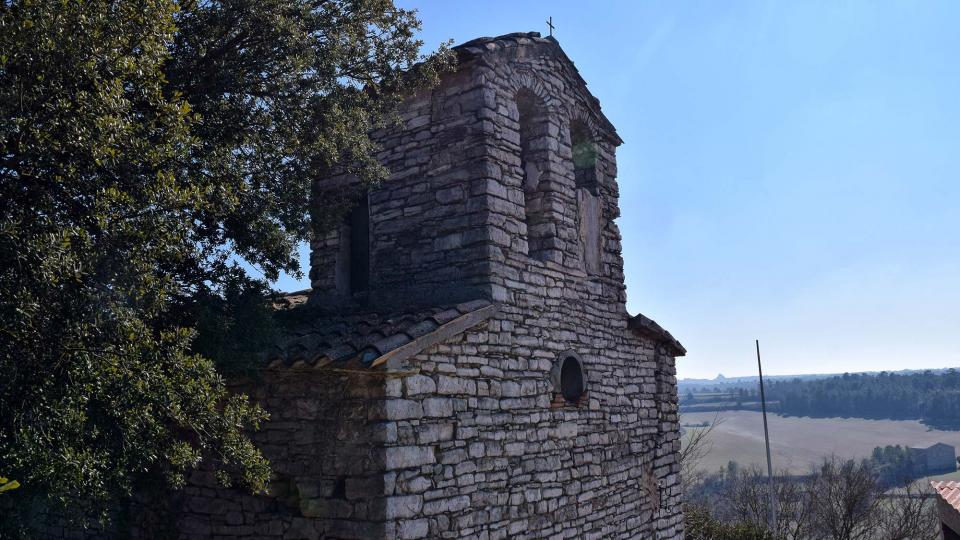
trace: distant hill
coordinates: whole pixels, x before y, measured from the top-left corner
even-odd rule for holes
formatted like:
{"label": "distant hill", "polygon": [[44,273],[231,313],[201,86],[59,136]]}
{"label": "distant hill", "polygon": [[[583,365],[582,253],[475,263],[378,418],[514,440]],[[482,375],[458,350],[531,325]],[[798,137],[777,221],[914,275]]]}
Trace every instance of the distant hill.
{"label": "distant hill", "polygon": [[[725,391],[756,386],[759,382],[759,376],[753,376],[725,377],[722,373],[713,379],[684,378],[678,380],[678,386],[681,392],[697,389],[706,388],[711,389],[717,387]],[[937,368],[931,369],[913,370],[909,369],[894,371],[872,371],[814,374],[778,375],[764,375],[765,381],[815,380],[841,376],[845,374],[850,375],[880,375],[881,373],[903,375],[930,372],[934,374],[941,374],[953,368]]]}

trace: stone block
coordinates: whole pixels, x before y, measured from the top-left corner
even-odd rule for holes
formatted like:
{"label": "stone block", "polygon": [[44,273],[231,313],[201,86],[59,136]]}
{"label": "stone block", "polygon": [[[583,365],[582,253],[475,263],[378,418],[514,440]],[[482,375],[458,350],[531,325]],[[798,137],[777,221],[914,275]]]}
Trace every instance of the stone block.
{"label": "stone block", "polygon": [[436,384],[432,378],[419,374],[415,374],[403,379],[405,394],[409,397],[418,396],[426,394],[433,394],[436,390]]}
{"label": "stone block", "polygon": [[385,454],[385,465],[388,470],[403,469],[436,463],[436,458],[434,448],[427,446],[401,446],[387,448]]}
{"label": "stone block", "polygon": [[415,517],[419,514],[423,506],[423,497],[420,495],[405,495],[401,496],[394,496],[386,498],[386,519],[391,520]]}
{"label": "stone block", "polygon": [[449,398],[429,398],[424,400],[423,401],[423,414],[427,417],[452,417],[454,408],[453,405],[453,399]]}
{"label": "stone block", "polygon": [[385,406],[387,417],[391,420],[401,420],[419,418],[424,415],[423,406],[418,401],[399,399],[393,399],[385,401]]}
{"label": "stone block", "polygon": [[370,477],[359,477],[347,478],[345,481],[345,495],[348,500],[367,499],[372,499],[384,495],[384,479],[380,476],[372,476]]}
{"label": "stone block", "polygon": [[415,520],[407,520],[403,521],[399,524],[397,533],[400,539],[407,540],[426,538],[429,536],[429,522],[425,519],[417,519]]}
{"label": "stone block", "polygon": [[474,395],[476,392],[476,383],[471,380],[459,377],[452,377],[441,375],[437,379],[437,393],[443,395]]}

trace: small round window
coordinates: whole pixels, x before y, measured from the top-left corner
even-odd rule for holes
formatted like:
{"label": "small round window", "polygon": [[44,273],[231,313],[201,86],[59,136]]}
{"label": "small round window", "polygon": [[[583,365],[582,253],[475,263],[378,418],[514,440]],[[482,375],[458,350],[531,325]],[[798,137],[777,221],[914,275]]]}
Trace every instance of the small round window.
{"label": "small round window", "polygon": [[568,402],[578,402],[584,391],[584,381],[582,369],[578,360],[572,357],[568,357],[563,360],[563,364],[561,370],[561,393]]}
{"label": "small round window", "polygon": [[578,403],[580,399],[586,391],[586,383],[585,376],[582,364],[577,355],[571,351],[561,356],[554,365],[551,375],[553,382],[555,392],[559,393],[567,403]]}

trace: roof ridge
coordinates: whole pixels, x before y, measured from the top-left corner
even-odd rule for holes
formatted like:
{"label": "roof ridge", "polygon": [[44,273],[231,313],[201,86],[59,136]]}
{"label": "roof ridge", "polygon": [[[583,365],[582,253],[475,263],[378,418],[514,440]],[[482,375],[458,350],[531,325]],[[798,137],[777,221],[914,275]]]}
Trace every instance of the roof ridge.
{"label": "roof ridge", "polygon": [[486,36],[478,37],[452,47],[454,50],[463,49],[474,46],[495,42],[499,42],[516,41],[522,39],[526,39],[548,43],[551,42],[558,43],[556,39],[551,36],[550,38],[542,38],[540,33],[535,31],[529,32],[513,32],[494,37]]}

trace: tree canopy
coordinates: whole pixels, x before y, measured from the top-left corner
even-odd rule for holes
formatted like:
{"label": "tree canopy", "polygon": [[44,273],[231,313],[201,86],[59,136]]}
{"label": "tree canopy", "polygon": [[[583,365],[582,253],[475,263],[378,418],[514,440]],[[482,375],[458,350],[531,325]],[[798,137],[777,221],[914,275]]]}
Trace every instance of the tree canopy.
{"label": "tree canopy", "polygon": [[899,419],[918,419],[930,425],[947,429],[956,429],[960,420],[960,373],[953,368],[942,372],[923,371],[910,373],[850,374],[815,380],[798,380],[772,381],[767,392],[768,399],[779,400],[779,411],[785,414],[804,416],[832,416]]}
{"label": "tree canopy", "polygon": [[[42,495],[62,502],[84,500],[101,512],[106,501],[128,495],[141,475],[162,474],[176,487],[203,457],[211,459],[222,477],[261,491],[269,478],[269,465],[244,434],[264,420],[264,412],[241,395],[230,395],[213,359],[194,343],[223,343],[215,339],[193,341],[203,315],[220,321],[205,326],[229,328],[234,304],[244,305],[282,271],[297,273],[296,246],[311,237],[311,223],[329,223],[349,197],[322,199],[311,192],[311,181],[335,167],[347,168],[369,183],[385,177],[367,132],[392,120],[394,107],[405,94],[431,85],[452,60],[446,49],[421,57],[417,15],[385,0],[182,0],[8,0],[0,3],[0,374],[0,475],[19,481],[22,487],[1,497]],[[249,277],[237,260],[257,267],[263,276]]]}

